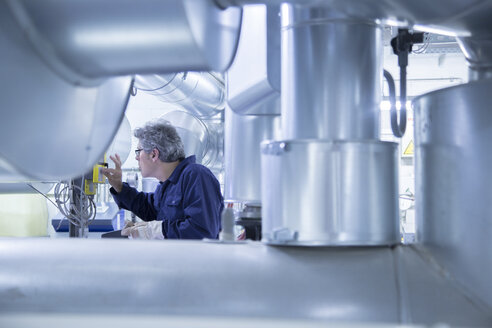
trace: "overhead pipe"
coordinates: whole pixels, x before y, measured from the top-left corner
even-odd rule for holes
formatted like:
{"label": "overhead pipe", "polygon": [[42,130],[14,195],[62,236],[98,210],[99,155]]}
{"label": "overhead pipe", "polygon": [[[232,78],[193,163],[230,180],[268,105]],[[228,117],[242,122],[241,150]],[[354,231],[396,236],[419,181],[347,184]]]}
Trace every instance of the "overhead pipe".
{"label": "overhead pipe", "polygon": [[179,105],[185,110],[200,118],[210,117],[219,113],[225,108],[225,92],[224,81],[220,76],[207,72],[194,72],[189,71],[180,73],[156,75],[136,75],[134,86],[137,89],[153,95],[163,102]]}
{"label": "overhead pipe", "polygon": [[467,60],[469,69],[469,80],[472,81],[487,79],[492,78],[492,36],[488,36],[482,38],[478,37],[458,38],[457,40]]}
{"label": "overhead pipe", "polygon": [[81,2],[48,0],[42,2],[25,0],[27,1],[5,1],[6,8],[40,57],[59,75],[73,84],[94,85],[101,78],[109,76],[120,75],[180,72],[189,70],[202,71],[225,71],[230,64],[236,49],[241,19],[241,9],[237,7],[222,9],[217,6],[213,0],[146,0],[136,3],[131,0],[107,0],[103,1],[91,0]]}
{"label": "overhead pipe", "polygon": [[213,0],[169,0],[165,1],[145,0],[138,3],[129,0],[117,1],[76,1],[62,2],[49,0],[41,1],[0,1],[0,74],[10,77],[0,82],[2,93],[0,107],[5,109],[4,118],[0,123],[0,136],[5,140],[16,134],[23,149],[14,143],[3,143],[0,147],[0,181],[55,180],[75,177],[87,171],[102,155],[115,135],[127,105],[132,78],[125,75],[172,72],[190,70],[206,70],[223,71],[227,69],[235,53],[241,19],[241,8],[220,9]]}
{"label": "overhead pipe", "polygon": [[365,1],[355,0],[216,0],[219,6],[226,8],[237,6],[268,3],[269,5],[276,6],[286,3],[301,7],[326,7],[352,18],[357,19],[380,21],[384,24],[401,27],[414,27],[423,31],[462,37],[467,37],[473,35],[490,35],[492,28],[492,22],[488,18],[492,8],[490,1],[476,0],[467,1],[441,0],[434,1],[432,6],[428,6],[425,1],[387,0],[369,0]]}

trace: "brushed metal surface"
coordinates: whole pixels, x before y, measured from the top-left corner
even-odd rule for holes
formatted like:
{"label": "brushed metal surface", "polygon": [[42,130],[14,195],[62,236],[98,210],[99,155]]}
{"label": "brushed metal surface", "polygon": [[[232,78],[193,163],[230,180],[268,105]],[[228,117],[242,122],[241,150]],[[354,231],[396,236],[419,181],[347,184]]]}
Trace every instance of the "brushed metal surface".
{"label": "brushed metal surface", "polygon": [[415,124],[416,212],[416,229],[418,241],[429,247],[440,262],[453,277],[492,307],[492,285],[490,279],[492,275],[492,218],[490,207],[492,196],[490,166],[492,154],[489,150],[492,137],[492,113],[490,106],[491,80],[483,80],[437,91],[421,96],[413,101]]}
{"label": "brushed metal surface", "polygon": [[153,95],[163,102],[175,104],[180,106],[185,110],[198,117],[209,117],[219,113],[225,108],[225,88],[223,80],[215,76],[208,72],[179,72],[181,73],[154,75],[137,75],[135,78],[135,87],[143,91]]}
{"label": "brushed metal surface", "polygon": [[[0,238],[0,325],[30,326],[24,320],[32,315],[42,320],[46,316],[62,320],[73,314],[80,318],[79,326],[95,317],[115,316],[143,318],[160,316],[235,320],[251,319],[270,320],[270,327],[279,320],[308,320],[326,324],[376,326],[391,324],[419,324],[432,325],[436,323],[464,326],[491,326],[491,315],[475,305],[420,254],[407,247],[320,247],[274,247],[255,242],[237,244],[211,243],[199,241],[137,241],[121,240],[24,238],[20,239]],[[405,311],[409,312],[405,320],[401,314]],[[409,274],[396,276],[400,270]]]}
{"label": "brushed metal surface", "polygon": [[306,8],[285,4],[281,7],[282,21],[282,93],[282,119],[283,139],[295,139],[314,138],[335,140],[379,139],[379,106],[381,98],[382,57],[383,43],[381,28],[372,22],[352,20],[339,15],[328,8]]}
{"label": "brushed metal surface", "polygon": [[[225,116],[224,131],[225,162],[225,190],[224,199],[230,201],[260,203],[262,198],[261,195],[261,158],[260,143],[265,140],[275,138],[280,136],[280,115],[239,115],[226,106]],[[267,108],[265,111],[276,111],[280,108],[279,97],[263,104]]]}
{"label": "brushed metal surface", "polygon": [[243,15],[241,33],[236,55],[226,75],[227,91],[227,101],[229,106],[235,113],[245,115],[280,115],[280,107],[262,105],[266,102],[270,102],[280,97],[280,23],[279,6],[254,5],[243,7]]}
{"label": "brushed metal surface", "polygon": [[264,242],[274,244],[305,245],[386,245],[398,243],[399,237],[397,145],[393,143],[372,141],[356,142],[312,140],[290,140],[288,141],[266,141],[262,143],[262,230]]}
{"label": "brushed metal surface", "polygon": [[137,2],[129,0],[83,1],[25,1],[5,1],[20,28],[24,30],[34,49],[54,71],[73,83],[90,83],[90,79],[114,75],[141,74],[178,72],[189,70],[207,70],[224,71],[229,66],[236,49],[241,19],[241,8],[219,9],[213,0],[146,0]]}
{"label": "brushed metal surface", "polygon": [[77,176],[86,172],[100,159],[111,142],[121,123],[128,100],[132,77],[118,77],[100,81],[99,85],[91,87],[74,86],[53,73],[32,50],[31,46],[17,28],[3,2],[0,2],[0,74],[5,77],[0,82],[1,97],[0,104],[2,115],[0,122],[0,138],[5,141],[0,144],[0,181],[18,181],[33,180],[50,181]]}

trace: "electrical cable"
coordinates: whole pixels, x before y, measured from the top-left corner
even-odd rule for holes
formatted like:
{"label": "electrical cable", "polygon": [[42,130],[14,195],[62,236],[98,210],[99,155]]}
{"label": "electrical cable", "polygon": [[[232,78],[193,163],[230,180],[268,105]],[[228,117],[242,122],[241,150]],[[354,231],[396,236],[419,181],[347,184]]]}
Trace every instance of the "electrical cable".
{"label": "electrical cable", "polygon": [[[396,107],[396,90],[394,80],[391,74],[387,70],[383,70],[383,74],[387,82],[389,91],[390,111],[390,115],[391,125],[392,131],[395,136],[400,138],[404,135],[406,128],[406,106],[401,105],[400,115],[400,119],[398,123],[398,115]],[[404,91],[406,95],[406,88]],[[401,103],[403,100],[401,97]]]}

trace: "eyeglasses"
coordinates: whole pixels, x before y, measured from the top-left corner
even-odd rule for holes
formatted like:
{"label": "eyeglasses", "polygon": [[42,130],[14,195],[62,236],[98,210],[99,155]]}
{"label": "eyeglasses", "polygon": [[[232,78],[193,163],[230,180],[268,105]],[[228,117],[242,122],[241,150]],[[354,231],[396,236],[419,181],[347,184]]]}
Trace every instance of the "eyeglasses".
{"label": "eyeglasses", "polygon": [[136,149],[135,151],[135,155],[138,156],[139,156],[141,151],[145,149],[142,148],[140,149]]}

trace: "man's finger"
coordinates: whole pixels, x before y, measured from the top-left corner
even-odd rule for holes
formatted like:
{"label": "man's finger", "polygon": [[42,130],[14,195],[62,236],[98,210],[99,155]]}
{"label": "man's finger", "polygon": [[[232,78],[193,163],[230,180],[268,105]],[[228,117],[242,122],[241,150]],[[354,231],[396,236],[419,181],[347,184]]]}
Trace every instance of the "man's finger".
{"label": "man's finger", "polygon": [[101,167],[100,172],[107,177],[111,177],[115,172],[115,170],[114,169],[106,168],[102,168]]}
{"label": "man's finger", "polygon": [[114,162],[115,166],[115,169],[120,170],[121,168],[121,160],[118,154],[115,154],[115,156],[110,156],[110,159]]}

